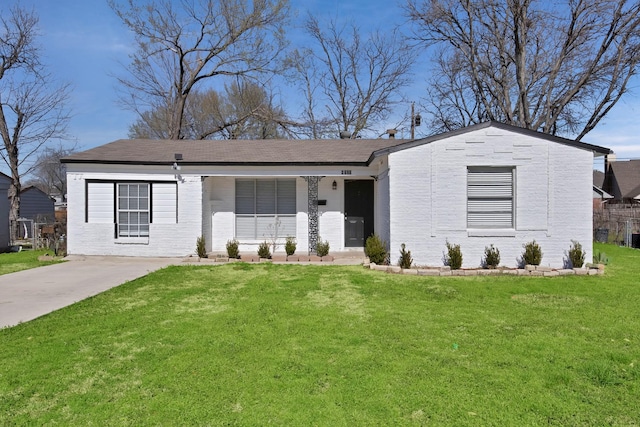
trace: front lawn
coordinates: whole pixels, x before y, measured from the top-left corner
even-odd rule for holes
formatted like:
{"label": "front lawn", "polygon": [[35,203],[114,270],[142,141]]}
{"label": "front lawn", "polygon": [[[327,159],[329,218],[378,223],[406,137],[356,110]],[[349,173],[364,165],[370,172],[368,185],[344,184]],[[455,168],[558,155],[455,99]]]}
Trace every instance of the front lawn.
{"label": "front lawn", "polygon": [[60,262],[62,261],[59,259],[48,261],[39,261],[37,257],[47,254],[53,254],[53,252],[49,250],[25,250],[25,251],[9,253],[0,253],[0,275],[7,274],[23,270],[29,269]]}
{"label": "front lawn", "polygon": [[507,426],[544,425],[637,425],[640,418],[640,286],[640,251],[600,245],[611,261],[604,276],[526,277],[416,277],[386,274],[357,267],[250,264],[169,267],[58,312],[0,332],[0,425],[168,425],[265,425],[308,426],[404,425]]}

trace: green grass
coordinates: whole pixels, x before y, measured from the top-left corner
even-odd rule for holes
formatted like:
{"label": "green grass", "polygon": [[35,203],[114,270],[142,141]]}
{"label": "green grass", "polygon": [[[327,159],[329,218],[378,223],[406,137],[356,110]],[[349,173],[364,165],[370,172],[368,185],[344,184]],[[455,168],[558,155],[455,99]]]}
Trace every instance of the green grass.
{"label": "green grass", "polygon": [[0,253],[0,275],[7,274],[19,271],[56,263],[61,262],[60,260],[44,261],[39,261],[37,257],[47,254],[54,254],[49,250],[27,250],[25,251],[10,253]]}
{"label": "green grass", "polygon": [[604,276],[541,278],[498,277],[413,277],[385,274],[356,267],[244,264],[169,267],[58,312],[0,332],[0,425],[288,425],[352,426],[356,425],[561,426],[637,426],[640,419],[640,287],[640,251],[600,245],[611,261]]}

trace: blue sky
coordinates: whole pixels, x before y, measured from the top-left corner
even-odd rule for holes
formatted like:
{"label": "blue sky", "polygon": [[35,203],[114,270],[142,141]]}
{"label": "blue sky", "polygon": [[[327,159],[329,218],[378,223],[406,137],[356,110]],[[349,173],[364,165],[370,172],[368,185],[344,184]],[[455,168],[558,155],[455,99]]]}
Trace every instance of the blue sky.
{"label": "blue sky", "polygon": [[[51,74],[58,80],[71,83],[72,89],[69,105],[72,115],[69,130],[70,135],[81,149],[86,149],[118,139],[127,137],[128,126],[135,120],[134,114],[117,106],[115,93],[116,83],[113,74],[122,72],[121,63],[127,64],[128,55],[133,47],[133,39],[104,0],[20,0],[22,6],[33,7],[40,17],[41,43],[44,63],[50,65]],[[337,17],[352,19],[364,29],[374,27],[384,28],[404,21],[396,0],[291,0],[291,7],[294,12],[293,21],[299,21],[306,16],[308,10],[321,19]],[[614,150],[619,159],[640,158],[640,78],[632,83],[631,91],[599,126],[584,138],[584,142],[605,146]],[[427,67],[419,64],[416,70],[415,85],[410,92],[416,94],[415,102],[419,103],[425,84],[420,72]],[[294,41],[303,40],[299,34],[292,32],[289,37]]]}

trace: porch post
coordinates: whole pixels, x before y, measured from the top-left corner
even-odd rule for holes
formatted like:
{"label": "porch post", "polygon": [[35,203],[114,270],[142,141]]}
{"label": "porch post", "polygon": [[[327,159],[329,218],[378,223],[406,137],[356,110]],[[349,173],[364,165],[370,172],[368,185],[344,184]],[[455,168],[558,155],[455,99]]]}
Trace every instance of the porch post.
{"label": "porch post", "polygon": [[322,177],[316,176],[305,176],[304,178],[308,186],[308,249],[309,255],[316,254],[316,248],[318,240],[319,226],[318,203],[318,184]]}

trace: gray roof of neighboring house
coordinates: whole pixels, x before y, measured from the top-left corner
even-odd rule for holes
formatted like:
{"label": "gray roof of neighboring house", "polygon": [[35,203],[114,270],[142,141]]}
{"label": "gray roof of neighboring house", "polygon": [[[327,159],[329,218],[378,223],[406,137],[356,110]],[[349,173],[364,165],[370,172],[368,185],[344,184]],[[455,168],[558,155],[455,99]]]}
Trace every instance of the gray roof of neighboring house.
{"label": "gray roof of neighboring house", "polygon": [[605,177],[605,173],[597,170],[593,170],[593,185],[602,189]]}
{"label": "gray roof of neighboring house", "polygon": [[620,191],[621,198],[635,198],[640,195],[640,160],[630,160],[628,161],[614,161],[610,162],[611,171],[614,178]]}
{"label": "gray roof of neighboring house", "polygon": [[27,185],[23,187],[22,186],[21,193],[23,193],[29,191],[35,191],[41,193],[46,197],[52,200],[54,200],[54,198],[47,194],[47,193],[36,186],[34,185]]}
{"label": "gray roof of neighboring house", "polygon": [[154,165],[168,164],[174,162],[174,154],[179,152],[182,156],[180,163],[190,165],[330,165],[368,165],[375,157],[477,130],[492,127],[519,133],[602,154],[612,153],[609,149],[496,122],[487,122],[461,129],[416,140],[386,139],[293,140],[136,140],[120,140],[79,153],[74,154],[61,160],[65,163],[137,164]]}

